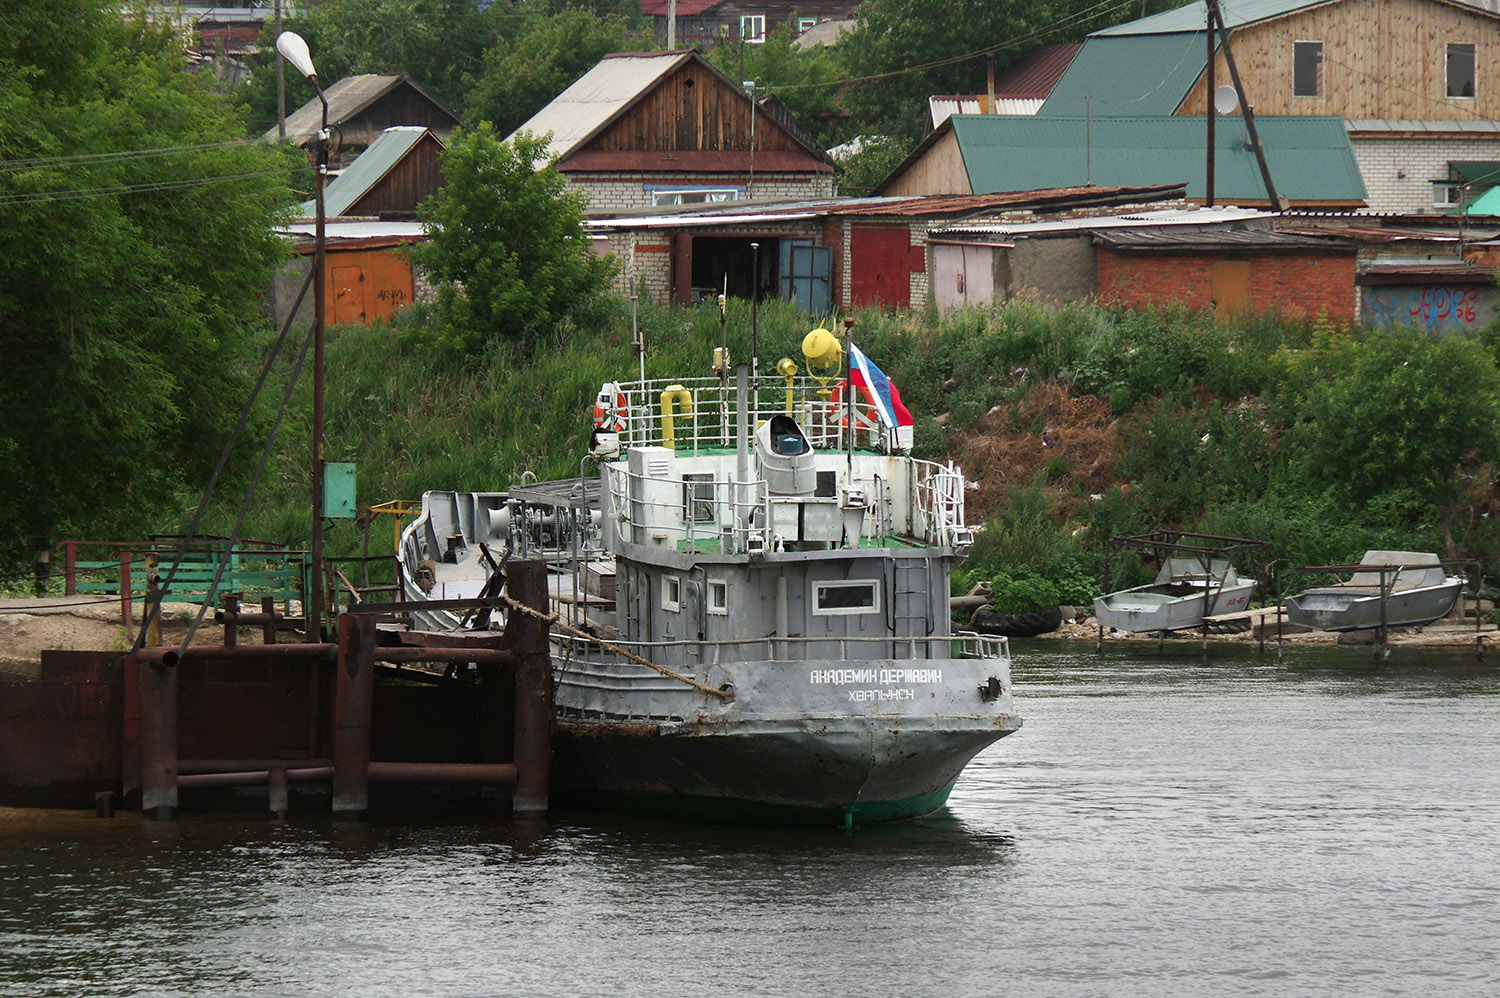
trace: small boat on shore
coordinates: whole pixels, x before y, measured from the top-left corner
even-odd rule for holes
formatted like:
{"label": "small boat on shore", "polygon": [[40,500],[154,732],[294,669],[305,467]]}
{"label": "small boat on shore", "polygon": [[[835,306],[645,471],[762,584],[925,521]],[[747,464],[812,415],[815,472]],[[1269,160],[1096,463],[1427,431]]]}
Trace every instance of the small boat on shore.
{"label": "small boat on shore", "polygon": [[1204,618],[1246,610],[1259,580],[1240,577],[1228,559],[1201,559],[1194,557],[1171,557],[1166,559],[1153,583],[1107,594],[1094,599],[1095,617],[1101,626],[1132,633],[1161,632],[1189,629],[1202,626]]}
{"label": "small boat on shore", "polygon": [[1329,571],[1352,573],[1347,581],[1336,585],[1311,587],[1285,600],[1287,618],[1291,623],[1323,631],[1344,632],[1387,627],[1422,626],[1448,615],[1467,581],[1463,576],[1446,574],[1436,553],[1372,550],[1366,552],[1357,566],[1330,566]]}

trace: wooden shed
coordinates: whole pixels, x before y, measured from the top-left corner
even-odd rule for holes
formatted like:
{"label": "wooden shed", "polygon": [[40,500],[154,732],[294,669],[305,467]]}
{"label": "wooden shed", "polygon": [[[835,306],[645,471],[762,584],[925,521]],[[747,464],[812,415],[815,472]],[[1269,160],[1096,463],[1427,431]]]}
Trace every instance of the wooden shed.
{"label": "wooden shed", "polygon": [[[350,163],[387,129],[396,126],[417,126],[430,129],[437,138],[446,142],[461,121],[459,116],[415,81],[404,75],[380,75],[369,74],[342,78],[326,89],[329,125],[336,128],[336,139],[331,156],[331,166],[336,169]],[[287,117],[285,134],[288,140],[305,147],[313,141],[320,128],[322,112],[320,102],[315,98]],[[267,140],[276,141],[279,130],[274,126],[263,135]]]}
{"label": "wooden shed", "polygon": [[517,130],[552,136],[548,151],[559,158],[558,169],[574,184],[588,193],[594,209],[616,210],[649,206],[736,201],[754,198],[825,197],[833,195],[834,165],[800,130],[787,124],[784,109],[767,110],[737,83],[727,78],[695,51],[658,53],[624,53],[607,56]]}

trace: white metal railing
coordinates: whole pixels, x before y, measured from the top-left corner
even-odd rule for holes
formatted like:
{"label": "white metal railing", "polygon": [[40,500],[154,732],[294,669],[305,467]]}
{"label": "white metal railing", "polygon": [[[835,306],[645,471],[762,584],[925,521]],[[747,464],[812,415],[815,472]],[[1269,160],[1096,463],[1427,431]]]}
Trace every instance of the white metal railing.
{"label": "white metal railing", "polygon": [[[1002,636],[960,632],[954,635],[926,637],[872,636],[783,637],[773,636],[728,640],[610,641],[616,647],[658,665],[676,668],[730,662],[764,660],[863,662],[884,659],[900,662],[964,659],[1009,660],[1008,640]],[[628,663],[623,655],[603,649],[588,638],[554,634],[554,640],[562,651],[559,660],[585,657],[592,662]]]}

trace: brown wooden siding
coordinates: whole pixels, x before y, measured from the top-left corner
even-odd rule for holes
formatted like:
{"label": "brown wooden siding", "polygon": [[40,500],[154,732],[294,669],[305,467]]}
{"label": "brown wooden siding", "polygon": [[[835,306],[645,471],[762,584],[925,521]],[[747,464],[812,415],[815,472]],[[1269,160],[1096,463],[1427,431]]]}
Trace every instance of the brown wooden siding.
{"label": "brown wooden siding", "polygon": [[428,134],[405,156],[368,192],[352,204],[345,214],[353,216],[412,217],[418,204],[435,193],[443,182],[439,166],[440,144]]}
{"label": "brown wooden siding", "polygon": [[881,193],[895,196],[940,194],[969,195],[973,192],[955,134],[950,130],[886,189]]}
{"label": "brown wooden siding", "polygon": [[[1500,117],[1500,19],[1423,0],[1346,0],[1231,32],[1231,47],[1249,99],[1256,113],[1426,120],[1471,120]],[[1323,42],[1323,98],[1293,97],[1293,43],[1298,40]],[[1450,42],[1475,44],[1476,97],[1446,98],[1446,47]],[[1201,76],[1177,110],[1179,114],[1202,115],[1205,107],[1205,81]],[[1216,60],[1216,86],[1231,82],[1222,52]]]}
{"label": "brown wooden siding", "polygon": [[[663,80],[602,133],[587,144],[588,150],[613,152],[694,150],[699,151],[741,151],[750,149],[751,103],[747,95],[726,83],[706,67],[690,61]],[[802,146],[764,114],[756,113],[754,146],[757,151],[805,151]]]}

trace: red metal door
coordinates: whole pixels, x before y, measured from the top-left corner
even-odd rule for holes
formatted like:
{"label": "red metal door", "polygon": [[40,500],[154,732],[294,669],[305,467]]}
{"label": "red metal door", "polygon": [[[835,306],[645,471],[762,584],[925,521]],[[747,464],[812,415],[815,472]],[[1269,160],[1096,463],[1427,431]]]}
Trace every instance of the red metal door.
{"label": "red metal door", "polygon": [[850,282],[851,300],[854,307],[870,305],[908,306],[910,302],[910,269],[911,263],[909,229],[901,227],[853,226],[851,233],[850,252],[851,273]]}

